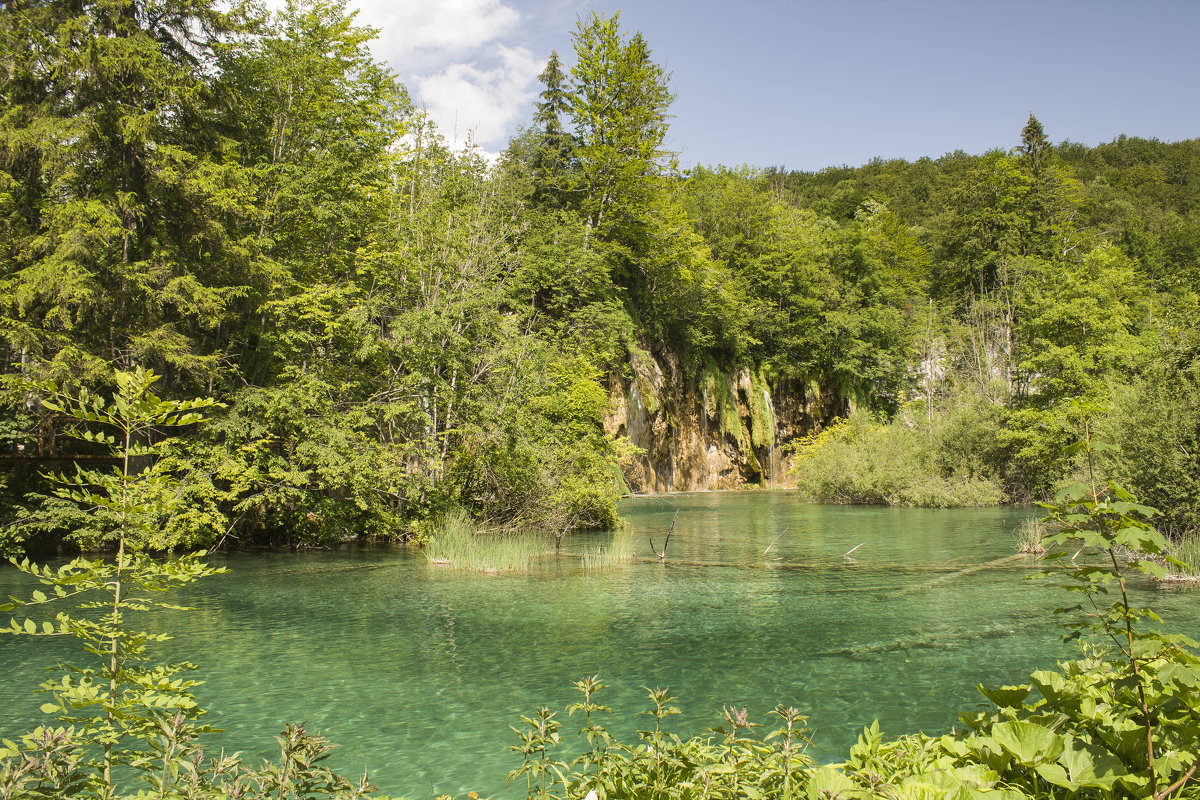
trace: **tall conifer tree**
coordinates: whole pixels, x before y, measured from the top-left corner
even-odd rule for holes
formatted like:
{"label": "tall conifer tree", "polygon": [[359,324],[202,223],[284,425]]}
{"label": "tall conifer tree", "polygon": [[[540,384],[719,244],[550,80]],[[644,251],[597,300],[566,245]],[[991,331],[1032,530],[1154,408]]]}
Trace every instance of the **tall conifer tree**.
{"label": "tall conifer tree", "polygon": [[238,206],[239,167],[225,158],[226,143],[214,123],[211,66],[215,50],[244,28],[237,18],[202,0],[88,0],[81,2],[9,2],[0,13],[0,96],[5,108],[0,120],[0,183],[7,185],[14,204],[3,223],[12,237],[0,282],[0,298],[12,323],[3,332],[11,353],[4,361],[43,365],[47,372],[74,379],[109,374],[110,365],[153,364],[168,375],[200,381],[211,376],[217,360],[211,335],[218,329],[230,286],[241,281],[242,250],[230,232]]}
{"label": "tall conifer tree", "polygon": [[533,171],[535,183],[535,197],[558,207],[565,205],[568,194],[567,182],[569,178],[573,147],[573,137],[563,128],[562,116],[570,111],[566,80],[557,51],[552,51],[545,68],[538,77],[543,87],[535,107],[534,124],[538,137],[537,149],[533,158]]}

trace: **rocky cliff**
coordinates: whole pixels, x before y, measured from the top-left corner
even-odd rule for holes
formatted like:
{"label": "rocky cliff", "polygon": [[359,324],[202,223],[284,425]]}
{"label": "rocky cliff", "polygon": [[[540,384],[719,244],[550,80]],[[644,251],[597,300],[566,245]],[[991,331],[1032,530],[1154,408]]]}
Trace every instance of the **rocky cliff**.
{"label": "rocky cliff", "polygon": [[796,386],[777,381],[774,387],[765,371],[746,368],[731,373],[722,371],[713,364],[683,364],[675,354],[650,354],[640,350],[632,356],[624,372],[609,377],[610,411],[604,420],[607,433],[624,436],[643,452],[624,468],[626,480],[632,490],[641,493],[738,488],[749,484],[786,486],[789,461],[785,444],[813,430],[826,418],[819,391],[813,386]]}

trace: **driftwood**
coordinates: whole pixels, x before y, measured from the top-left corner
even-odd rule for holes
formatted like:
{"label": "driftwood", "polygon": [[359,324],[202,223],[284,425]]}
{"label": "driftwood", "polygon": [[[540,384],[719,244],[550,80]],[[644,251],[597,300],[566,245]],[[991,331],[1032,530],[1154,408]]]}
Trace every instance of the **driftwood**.
{"label": "driftwood", "polygon": [[767,547],[763,552],[763,555],[766,555],[769,551],[779,540],[783,535],[787,533],[790,528],[786,528],[778,534]]}
{"label": "driftwood", "polygon": [[651,549],[658,558],[659,563],[664,563],[667,551],[667,547],[678,517],[679,512],[677,509],[672,518],[671,523],[665,538],[662,552],[658,551],[654,544],[652,536],[648,534]]}

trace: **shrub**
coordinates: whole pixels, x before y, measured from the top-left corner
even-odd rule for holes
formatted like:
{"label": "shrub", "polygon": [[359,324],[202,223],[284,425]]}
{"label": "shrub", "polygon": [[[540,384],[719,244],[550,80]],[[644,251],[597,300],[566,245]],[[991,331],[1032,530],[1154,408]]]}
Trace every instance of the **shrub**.
{"label": "shrub", "polygon": [[1112,476],[1148,503],[1161,510],[1157,525],[1172,535],[1200,529],[1200,365],[1193,364],[1186,368],[1174,368],[1162,365],[1131,385],[1114,389],[1112,411],[1101,420],[1103,435],[1117,446],[1117,451],[1107,454],[1105,465]]}
{"label": "shrub", "polygon": [[792,475],[800,493],[810,500],[818,502],[878,504],[901,506],[954,507],[997,505],[1003,498],[998,483],[990,478],[975,454],[968,459],[960,453],[975,452],[964,443],[966,426],[960,415],[950,416],[948,425],[940,418],[932,431],[924,430],[902,413],[887,425],[862,412],[856,412],[817,435],[801,441],[797,449]]}

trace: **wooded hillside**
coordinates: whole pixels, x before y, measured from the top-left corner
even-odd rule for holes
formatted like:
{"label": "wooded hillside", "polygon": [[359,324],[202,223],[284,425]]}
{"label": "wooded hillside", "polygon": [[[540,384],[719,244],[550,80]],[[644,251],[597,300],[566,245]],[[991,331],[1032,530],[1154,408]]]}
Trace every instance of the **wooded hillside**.
{"label": "wooded hillside", "polygon": [[[1078,422],[1072,399],[1106,406],[1103,435],[1120,447],[1106,466],[1180,530],[1200,525],[1200,140],[1172,143],[1123,138],[1095,148],[1052,141],[1035,118],[1014,121],[1013,149],[800,173],[746,167],[681,170],[664,144],[673,93],[646,39],[602,15],[581,20],[569,58],[550,55],[529,125],[493,166],[476,151],[453,152],[367,47],[372,37],[338,2],[302,2],[261,20],[206,2],[115,3],[13,2],[0,11],[0,334],[7,517],[53,458],[87,452],[38,401],[47,382],[108,392],[113,368],[149,367],[165,377],[157,391],[168,397],[214,396],[226,409],[169,455],[194,511],[164,522],[164,545],[331,542],[354,536],[418,537],[440,515],[464,508],[483,524],[557,530],[613,524],[624,466],[640,458],[636,448],[605,431],[610,379],[631,380],[637,358],[672,358],[696,381],[753,373],[775,408],[802,397],[806,414],[777,441],[792,446],[857,410],[861,450],[885,427],[922,434],[921,457],[907,466],[952,486],[987,484],[986,502],[1044,497],[1074,468],[1064,450]],[[60,531],[54,507],[4,530],[9,549]],[[740,410],[717,434],[752,452],[767,440],[741,435]]]}

